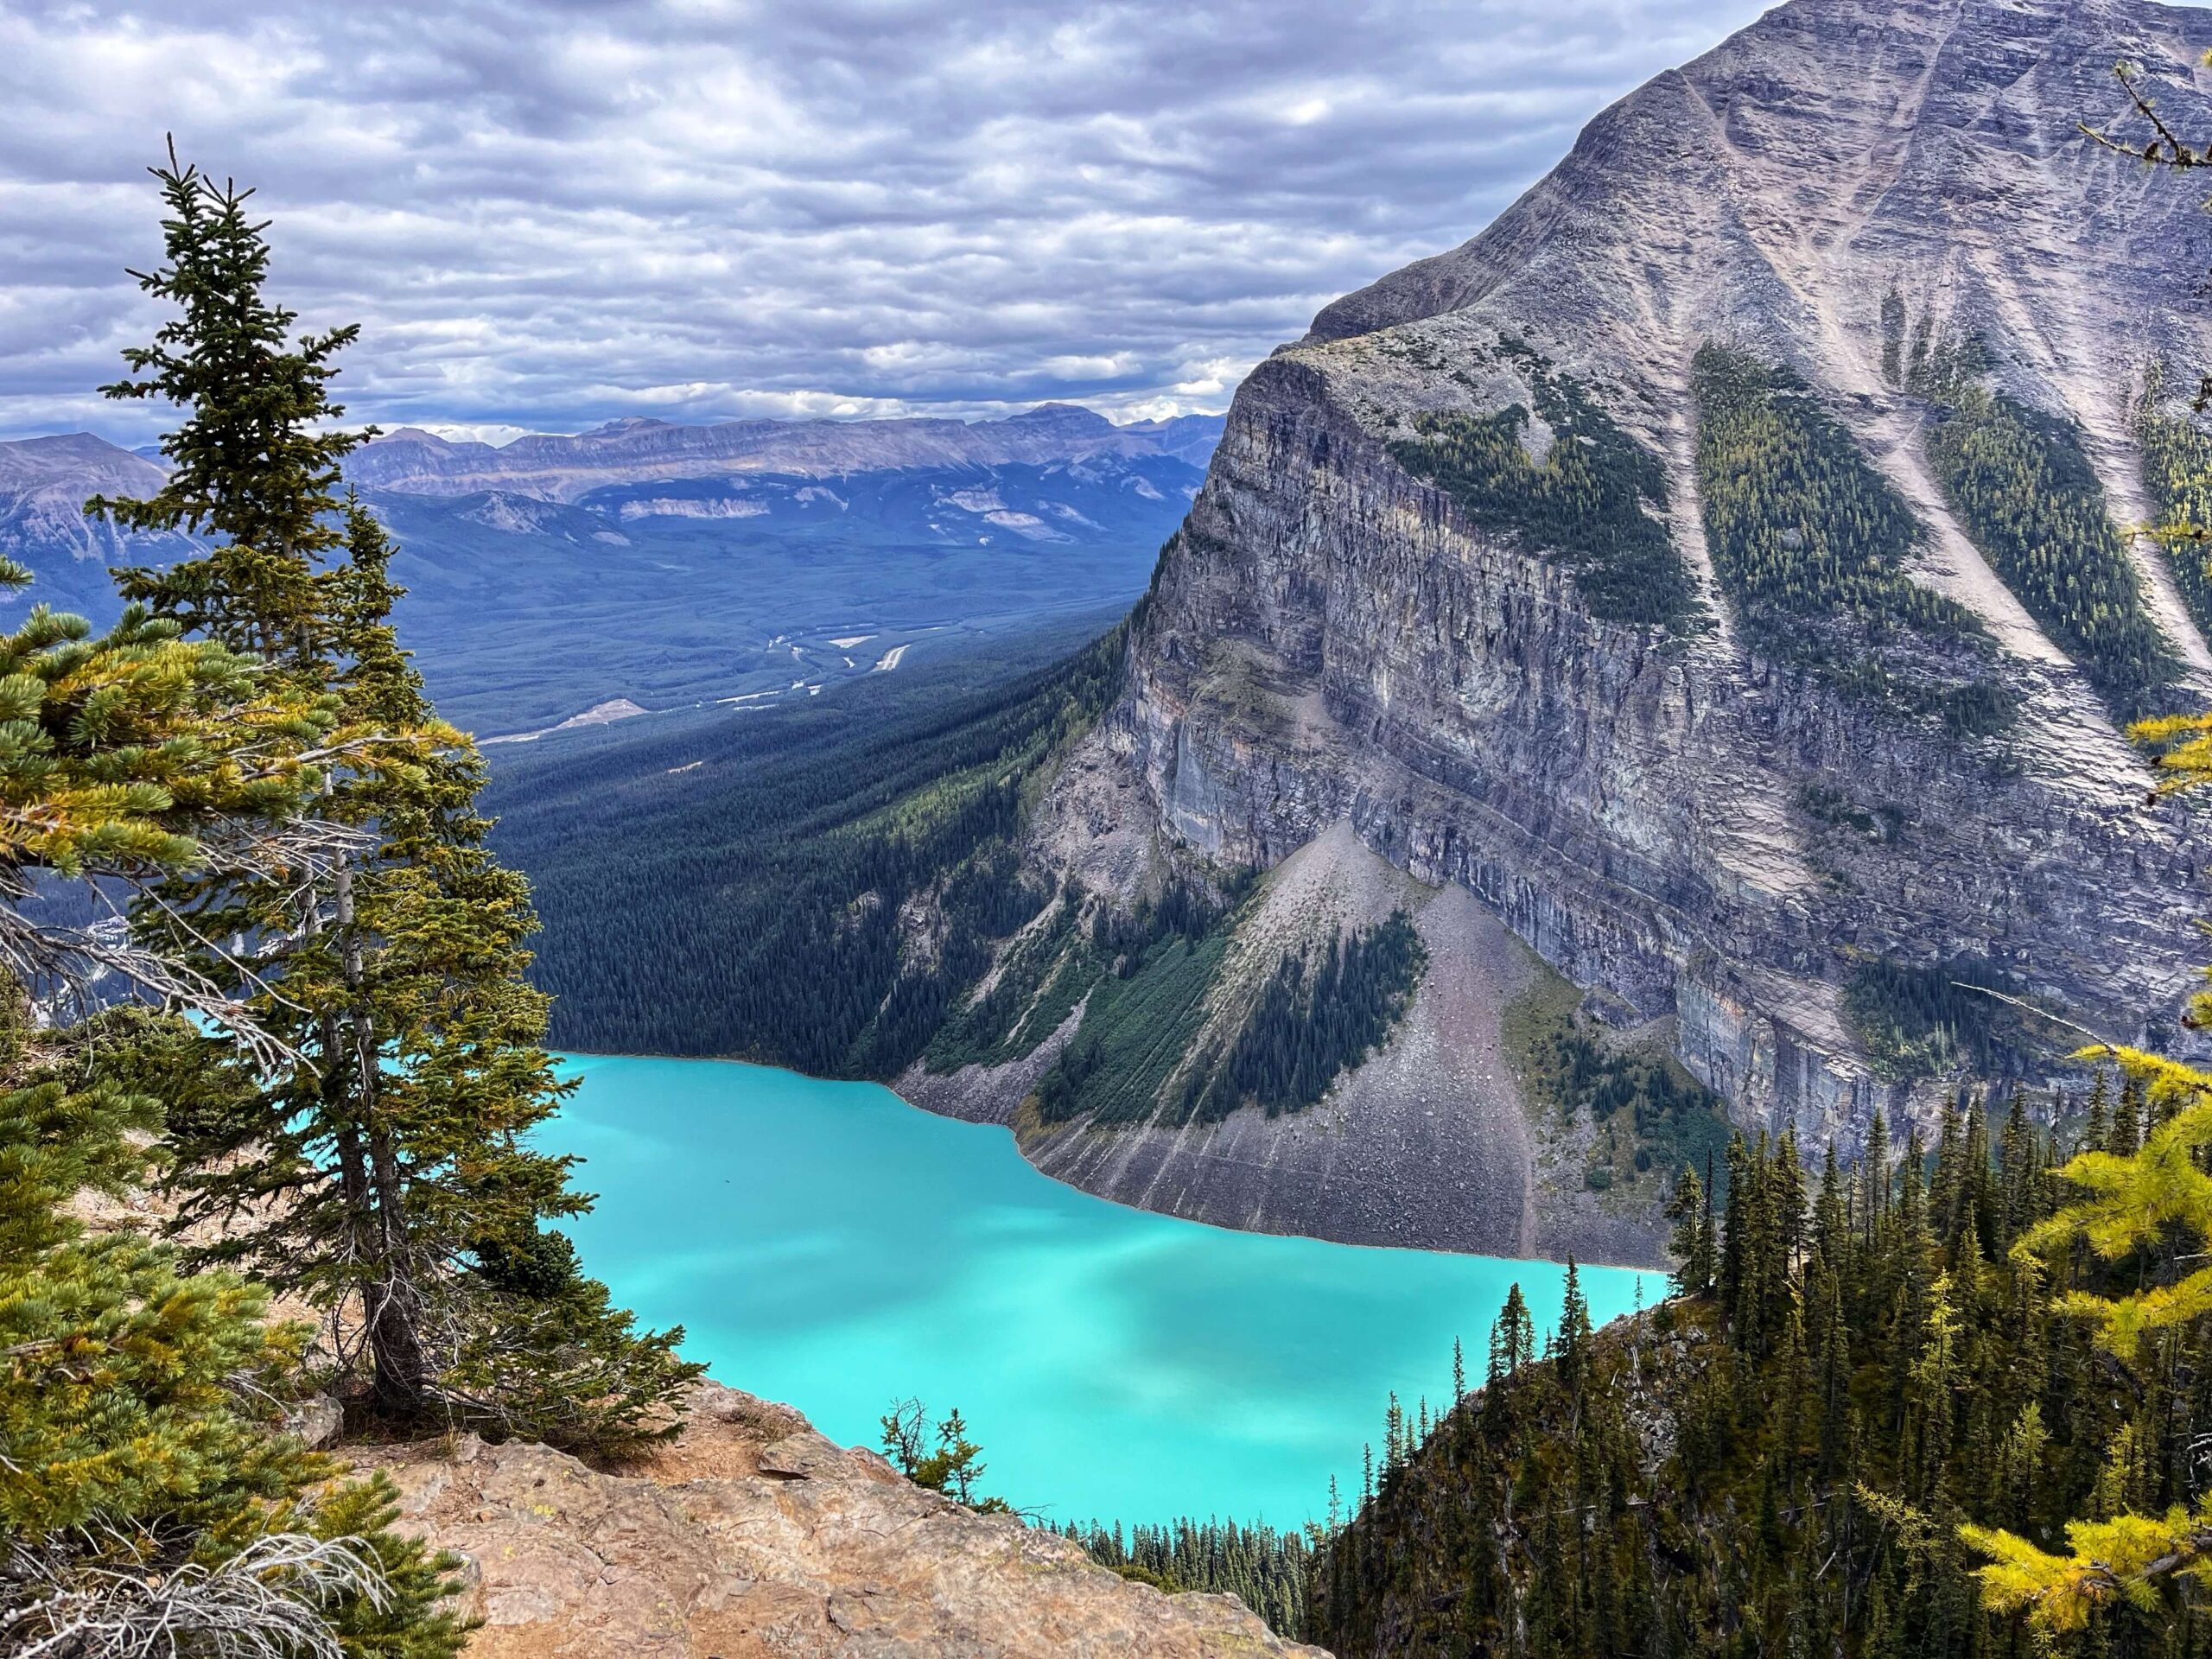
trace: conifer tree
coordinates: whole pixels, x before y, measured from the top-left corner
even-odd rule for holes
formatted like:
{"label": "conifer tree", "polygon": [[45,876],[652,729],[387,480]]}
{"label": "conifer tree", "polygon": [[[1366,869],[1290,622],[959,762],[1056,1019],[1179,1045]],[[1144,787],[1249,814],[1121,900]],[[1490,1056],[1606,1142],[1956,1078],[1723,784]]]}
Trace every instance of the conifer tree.
{"label": "conifer tree", "polygon": [[1592,1332],[1587,1301],[1581,1289],[1578,1266],[1570,1253],[1566,1266],[1557,1353],[1557,1371],[1562,1384],[1572,1393],[1579,1389],[1587,1362]]}
{"label": "conifer tree", "polygon": [[2109,1105],[2110,1098],[2108,1072],[2100,1066],[2095,1073],[2088,1104],[2083,1138],[2076,1151],[2104,1147],[2109,1131]]}
{"label": "conifer tree", "polygon": [[1533,1319],[1517,1281],[1510,1286],[1508,1294],[1492,1329],[1490,1343],[1488,1382],[1491,1388],[1535,1360],[1535,1342]]}
{"label": "conifer tree", "polygon": [[21,993],[8,986],[0,1033],[0,1652],[69,1654],[345,1651],[361,1659],[447,1659],[460,1649],[463,1630],[440,1603],[451,1589],[444,1561],[390,1531],[396,1496],[385,1478],[334,1485],[339,1465],[284,1435],[272,1404],[297,1374],[301,1332],[266,1325],[267,1291],[224,1273],[181,1275],[171,1253],[130,1228],[92,1235],[67,1207],[86,1188],[113,1190],[143,1180],[162,1106],[106,1076],[101,1052],[42,1055],[30,1044]]}
{"label": "conifer tree", "polygon": [[180,878],[138,916],[140,937],[218,983],[295,1058],[285,1066],[233,1068],[233,1089],[176,1123],[183,1225],[226,1224],[208,1259],[251,1263],[278,1288],[299,1290],[327,1313],[340,1363],[365,1372],[379,1409],[399,1424],[448,1421],[601,1448],[674,1428],[673,1407],[693,1374],[672,1353],[680,1333],[639,1335],[546,1225],[583,1207],[566,1184],[566,1161],[534,1150],[527,1138],[563,1092],[542,1045],[546,1004],[522,977],[534,922],[524,882],[492,859],[474,802],[484,774],[473,744],[438,721],[391,627],[391,546],[374,517],[338,491],[340,461],[361,436],[328,429],[342,412],[328,394],[350,327],[291,342],[293,315],[264,297],[269,250],[242,192],[170,161],[156,172],[168,210],[166,264],[141,277],[142,287],[179,308],[110,395],[168,399],[185,414],[163,444],[173,470],[152,499],[103,504],[134,526],[200,531],[213,545],[168,570],[130,572],[125,588],[162,616],[232,648],[258,652],[276,681],[316,700],[353,747],[325,772],[320,816],[351,831],[355,845],[326,875],[244,881],[214,872]]}
{"label": "conifer tree", "polygon": [[[20,983],[0,974],[0,1649],[12,1653],[346,1652],[361,1659],[447,1659],[462,1632],[439,1602],[450,1588],[441,1562],[391,1532],[391,1489],[381,1481],[334,1484],[338,1466],[282,1434],[273,1402],[296,1386],[301,1333],[265,1324],[266,1291],[224,1274],[182,1274],[173,1255],[129,1227],[91,1234],[70,1207],[87,1190],[114,1192],[145,1179],[168,1101],[130,1086],[139,1038],[157,1023],[123,1011],[66,1039],[33,1034]],[[240,881],[327,867],[334,843],[301,809],[318,798],[336,723],[327,706],[262,674],[257,660],[131,607],[107,635],[41,607],[0,643],[0,950],[18,976],[56,988],[91,966],[125,972],[148,989],[219,1019],[238,1013],[209,980],[156,953],[32,922],[18,907],[36,877],[101,878],[107,893],[193,872]],[[266,1058],[283,1052],[249,1027],[245,1047]],[[19,587],[29,575],[10,564],[0,582]]]}
{"label": "conifer tree", "polygon": [[1674,1281],[1680,1294],[1701,1297],[1712,1288],[1717,1267],[1712,1207],[1709,1192],[1694,1168],[1685,1168],[1677,1181],[1665,1212],[1675,1224],[1669,1246],[1681,1262]]}

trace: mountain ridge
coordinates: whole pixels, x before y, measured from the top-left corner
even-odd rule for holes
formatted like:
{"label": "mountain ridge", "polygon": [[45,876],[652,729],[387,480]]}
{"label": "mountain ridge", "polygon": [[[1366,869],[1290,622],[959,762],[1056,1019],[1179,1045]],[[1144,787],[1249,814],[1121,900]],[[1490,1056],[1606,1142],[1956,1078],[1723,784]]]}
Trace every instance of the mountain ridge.
{"label": "mountain ridge", "polygon": [[[404,429],[351,456],[347,475],[397,537],[401,620],[448,714],[470,728],[499,735],[541,731],[619,699],[651,709],[732,697],[749,707],[861,674],[897,648],[955,635],[1004,637],[1045,617],[1130,601],[1197,486],[1218,419],[1194,417],[1117,427],[1089,410],[1048,404],[1003,423],[734,423],[716,429],[630,419],[571,436],[537,435],[497,449]],[[168,563],[194,545],[183,535],[140,536],[81,512],[90,495],[146,496],[160,487],[161,467],[87,433],[0,443],[0,551],[30,567],[36,581],[16,604],[46,603],[105,623],[119,611],[108,566]],[[834,643],[858,636],[880,642],[862,658]]]}
{"label": "mountain ridge", "polygon": [[887,420],[746,420],[690,426],[635,417],[575,435],[526,435],[502,446],[448,441],[417,428],[402,428],[366,445],[349,462],[349,474],[365,486],[425,494],[458,494],[496,487],[569,502],[606,485],[669,478],[709,478],[772,473],[809,478],[908,468],[1027,465],[1164,455],[1186,461],[1210,449],[1222,417],[1194,416],[1120,426],[1082,406],[1049,404],[999,421],[968,422],[929,416]]}
{"label": "mountain ridge", "polygon": [[[2177,1038],[2172,1014],[2193,978],[2202,865],[2190,808],[2144,804],[2152,774],[2120,729],[2131,714],[2212,701],[2212,664],[2194,574],[2125,529],[2158,514],[2144,433],[2198,456],[2204,435],[2145,389],[2149,365],[2212,363],[2197,193],[2141,172],[2075,130],[2128,108],[2111,65],[2130,56],[2183,130],[2212,130],[2212,14],[2138,3],[1794,0],[1601,112],[1559,167],[1472,240],[1336,302],[1241,386],[1207,480],[1131,628],[1122,695],[1041,790],[1030,842],[1037,866],[1124,907],[1213,871],[1270,871],[1340,825],[1378,859],[1433,887],[1465,887],[1605,1014],[1577,1024],[1655,1033],[1743,1126],[1855,1153],[1875,1117],[1928,1127],[1961,1064],[1955,982],[1997,986],[2114,1038]],[[1365,1163],[1406,1217],[1440,1214],[1427,1154],[1379,1109],[1332,1118],[1339,1148],[1315,1165],[1297,1117],[1206,1125],[1178,1116],[1170,1081],[1141,1156],[1128,1129],[1079,1122],[1040,1136],[987,1074],[946,1087],[916,1074],[901,1085],[933,1105],[1014,1122],[1045,1166],[1108,1196],[1212,1221],[1373,1240],[1373,1192],[1332,1199],[1327,1164]],[[1394,1242],[1550,1253],[1616,1236],[1576,1188],[1644,1185],[1618,1161],[1618,1130],[1584,1116],[1574,1147],[1534,1154],[1529,1185],[1485,1178],[1471,1202]],[[1436,1075],[1404,1085],[1499,1145],[1548,1120],[1510,1078],[1470,1097]],[[2074,1035],[2023,1028],[1990,1065],[2063,1093]],[[2090,589],[2109,594],[2129,643],[2097,637]]]}

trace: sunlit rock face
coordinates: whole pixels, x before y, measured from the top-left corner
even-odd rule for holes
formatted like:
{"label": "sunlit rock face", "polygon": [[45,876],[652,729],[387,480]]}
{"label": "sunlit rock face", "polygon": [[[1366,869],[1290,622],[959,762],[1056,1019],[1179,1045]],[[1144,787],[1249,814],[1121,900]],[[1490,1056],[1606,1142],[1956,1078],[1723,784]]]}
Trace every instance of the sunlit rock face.
{"label": "sunlit rock face", "polygon": [[[1924,1112],[1936,1090],[1878,1077],[1841,1005],[1855,963],[1983,959],[2095,1032],[2132,1038],[2171,1013],[2202,947],[2189,922],[2203,906],[2202,831],[2183,806],[2146,804],[2150,775],[2100,698],[1952,518],[1927,456],[1932,401],[1906,389],[1898,337],[1979,341],[1994,387],[2075,427],[2116,520],[2147,517],[2132,412],[2145,363],[2209,364],[2202,190],[2090,144],[2076,128],[2126,116],[2114,60],[2143,65],[2165,116],[2188,132],[2212,133],[2198,60],[2212,37],[2212,14],[2144,4],[1797,0],[1600,114],[1560,167],[1474,240],[1338,302],[1245,383],[1187,524],[1168,550],[1130,645],[1130,683],[1103,746],[1131,776],[1123,823],[1223,861],[1272,866],[1342,820],[1379,855],[1424,881],[1465,886],[1552,964],[1645,1018],[1673,1016],[1683,1061],[1730,1097],[1741,1121],[1854,1147],[1875,1110]],[[1700,504],[1691,359],[1710,340],[1793,369],[1925,526],[1910,574],[1978,618],[2021,709],[2009,733],[1970,738],[1881,712],[1753,646],[1708,557]],[[1605,620],[1543,537],[1483,525],[1393,454],[1425,416],[1538,406],[1537,374],[1569,378],[1663,467],[1667,501],[1649,500],[1698,591],[1703,619],[1677,629]],[[2174,696],[2212,699],[2212,662],[2158,550],[2139,538],[2128,550],[2179,672]],[[1536,420],[1524,439],[1533,456],[1557,438]]]}

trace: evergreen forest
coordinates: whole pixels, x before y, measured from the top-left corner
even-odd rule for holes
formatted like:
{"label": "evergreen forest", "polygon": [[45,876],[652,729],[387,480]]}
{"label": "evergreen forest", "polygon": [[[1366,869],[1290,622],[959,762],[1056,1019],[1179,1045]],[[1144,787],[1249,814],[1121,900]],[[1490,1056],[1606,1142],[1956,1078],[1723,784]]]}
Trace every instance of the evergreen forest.
{"label": "evergreen forest", "polygon": [[[1094,1124],[1213,1122],[1249,1104],[1274,1116],[1306,1109],[1321,1101],[1338,1077],[1384,1044],[1408,1008],[1426,956],[1416,927],[1403,910],[1350,935],[1336,932],[1313,950],[1286,950],[1255,992],[1222,984],[1222,969],[1239,910],[1230,910],[1197,938],[1168,931],[1096,984],[1073,1037],[1040,1081],[1033,1100],[1039,1122],[1052,1125],[1081,1117]],[[1217,1002],[1229,1007],[1226,1039],[1204,1042],[1207,1032],[1224,1029]]]}
{"label": "evergreen forest", "polygon": [[2206,543],[2201,527],[2212,522],[2212,435],[2206,434],[2192,410],[2174,408],[2166,392],[2164,373],[2153,368],[2138,401],[2135,434],[2141,454],[2145,492],[2156,516],[2153,534],[2164,547],[2179,596],[2198,629],[2212,636],[2212,570],[2208,570]]}
{"label": "evergreen forest", "polygon": [[[1051,632],[1032,641],[1020,672],[965,658],[917,666],[901,684],[860,685],[791,709],[731,716],[505,758],[487,801],[501,817],[498,846],[531,876],[549,925],[538,944],[535,982],[554,998],[553,1038],[584,1051],[743,1057],[832,1077],[893,1077],[923,1054],[989,964],[995,947],[1046,909],[1055,895],[1022,876],[1014,842],[1022,813],[1049,760],[1093,721],[1119,681],[1124,632],[1117,626],[1084,645]],[[916,904],[931,907],[941,928],[931,962],[913,972],[902,954],[902,917]]]}
{"label": "evergreen forest", "polygon": [[1894,1080],[1942,1075],[1962,1069],[1980,1077],[2026,1075],[2044,1059],[2032,1018],[2019,1007],[2027,990],[2015,977],[1982,959],[1962,957],[1928,966],[1911,966],[1883,957],[1866,960],[1853,969],[1842,990],[1841,1010],[1879,1076]]}
{"label": "evergreen forest", "polygon": [[2012,698],[1999,676],[1992,642],[1971,612],[1912,580],[1906,570],[1922,533],[1908,506],[1868,463],[1847,432],[1792,371],[1715,343],[1696,353],[1692,385],[1698,408],[1697,465],[1709,552],[1721,585],[1737,606],[1753,647],[1771,658],[1801,667],[1852,696],[1897,714],[1933,719],[1960,736],[2002,731],[2012,720]]}
{"label": "evergreen forest", "polygon": [[1583,1014],[1573,986],[1544,978],[1508,1008],[1504,1026],[1508,1052],[1530,1100],[1578,1131],[1586,1123],[1590,1133],[1583,1182],[1596,1191],[1660,1187],[1686,1170],[1710,1172],[1731,1134],[1724,1100],[1690,1075],[1677,1058],[1649,1037],[1607,1028]]}
{"label": "evergreen forest", "polygon": [[2178,664],[2150,607],[2141,583],[2073,423],[2030,407],[1961,373],[1932,386],[1945,397],[1928,439],[1928,453],[1955,514],[1993,569],[2053,640],[2074,659],[2120,719],[2130,721],[2167,711]]}
{"label": "evergreen forest", "polygon": [[1095,1560],[1127,1577],[1172,1593],[1194,1591],[1234,1595],[1280,1632],[1299,1632],[1307,1627],[1306,1597],[1316,1556],[1316,1538],[1309,1530],[1277,1530],[1262,1523],[1246,1525],[1211,1517],[1204,1522],[1183,1516],[1166,1523],[1066,1522],[1061,1535],[1083,1545]]}
{"label": "evergreen forest", "polygon": [[2202,1315],[2155,1289],[2180,1237],[2202,1238],[2212,1217],[2197,1198],[2178,1235],[2135,1208],[2179,1163],[2194,1172],[2212,1131],[2202,1099],[2184,1103],[2166,1074],[2137,1072],[2117,1095],[2101,1079],[2077,1141],[2056,1147],[2016,1091],[1993,1116],[1979,1094],[1953,1104],[1931,1148],[1912,1135],[1895,1158],[1878,1122],[1866,1157],[1808,1173],[1794,1141],[1730,1146],[1725,1201],[1717,1207],[1692,1172],[1677,1190],[1678,1295],[1594,1333],[1575,1296],[1542,1353],[1510,1303],[1493,1336],[1488,1383],[1410,1434],[1394,1408],[1372,1496],[1331,1541],[1312,1587],[1309,1635],[1342,1656],[1785,1654],[1953,1656],[2077,1653],[2182,1656],[2212,1648],[2212,1619],[2186,1586],[2205,1551],[2203,1438],[2211,1418]]}
{"label": "evergreen forest", "polygon": [[1669,489],[1660,459],[1624,431],[1573,378],[1557,375],[1527,346],[1506,340],[1500,347],[1526,374],[1546,436],[1534,436],[1530,409],[1518,403],[1490,416],[1430,412],[1414,419],[1414,436],[1392,440],[1389,452],[1407,470],[1436,483],[1472,524],[1518,535],[1534,550],[1566,564],[1592,614],[1607,621],[1693,632],[1706,620],[1694,584],[1663,522]]}

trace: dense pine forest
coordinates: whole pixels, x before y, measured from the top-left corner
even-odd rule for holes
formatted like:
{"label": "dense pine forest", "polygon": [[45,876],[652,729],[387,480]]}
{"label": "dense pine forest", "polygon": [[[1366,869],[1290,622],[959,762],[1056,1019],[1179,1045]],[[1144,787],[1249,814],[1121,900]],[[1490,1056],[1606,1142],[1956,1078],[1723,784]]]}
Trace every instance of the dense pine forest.
{"label": "dense pine forest", "polygon": [[1306,1530],[1279,1531],[1263,1524],[1245,1525],[1211,1517],[1203,1522],[1185,1516],[1164,1524],[1065,1523],[1062,1535],[1084,1546],[1093,1559],[1124,1575],[1173,1593],[1196,1591],[1236,1595],[1279,1632],[1298,1633],[1308,1626],[1306,1600],[1317,1553],[1316,1536]]}
{"label": "dense pine forest", "polygon": [[2031,1015],[2021,1008],[2028,989],[2013,976],[1984,959],[1960,957],[1930,966],[1916,968],[1882,957],[1856,966],[1842,989],[1841,1009],[1878,1076],[1891,1080],[1940,1076],[1962,1070],[1980,1076],[2027,1075],[2049,1063]]}
{"label": "dense pine forest", "polygon": [[2171,700],[2163,694],[2179,666],[2151,610],[2074,425],[1961,378],[1938,388],[1947,404],[1929,435],[1928,451],[1955,513],[1993,569],[2056,643],[2067,651],[2122,720],[2164,712]]}
{"label": "dense pine forest", "polygon": [[1791,371],[1711,343],[1699,350],[1692,375],[1699,416],[1697,462],[1708,546],[1719,579],[1738,607],[1751,643],[1765,656],[1802,667],[1854,696],[1903,715],[1931,716],[1961,735],[2001,731],[2012,719],[2012,698],[2000,681],[1986,632],[1966,608],[1911,580],[1904,569],[1922,534],[1907,505],[1867,462],[1849,434]]}
{"label": "dense pine forest", "polygon": [[1310,967],[1303,953],[1284,955],[1199,1103],[1200,1116],[1220,1115],[1249,1100],[1272,1116],[1311,1106],[1322,1099],[1335,1078],[1384,1042],[1409,996],[1425,956],[1417,930],[1402,909],[1369,930],[1332,937]]}
{"label": "dense pine forest", "polygon": [[[1878,1123],[1872,1156],[1808,1179],[1795,1142],[1731,1147],[1726,1202],[1718,1215],[1686,1179],[1679,1297],[1594,1334],[1572,1310],[1539,1360],[1529,1334],[1503,1316],[1488,1384],[1388,1456],[1373,1498],[1335,1538],[1317,1573],[1309,1633],[1340,1655],[1649,1656],[1702,1654],[2030,1655],[2055,1635],[2087,1654],[2179,1656],[2212,1650],[2212,1619],[2166,1575],[2200,1549],[2186,1522],[2158,1522],[2139,1555],[2114,1553],[2125,1519],[2197,1503],[2212,1398],[2202,1316],[2144,1320],[2139,1346],[2113,1344],[2083,1311],[2159,1279],[2173,1236],[2147,1225],[2122,1239],[2080,1231],[2066,1199],[2090,1173],[2156,1175],[2174,1150],[2202,1140],[2173,1096],[2130,1084],[2115,1101],[2101,1082],[2088,1109],[2075,1182],[2054,1177],[2061,1158],[2016,1093],[1993,1125],[1980,1096],[1952,1107],[1932,1149],[1913,1136],[1895,1159]],[[2037,1550],[2062,1544],[2069,1523],[2084,1554],[2112,1563],[2102,1594],[2094,1570]]]}
{"label": "dense pine forest", "polygon": [[2171,406],[2164,372],[2155,368],[2147,377],[2138,402],[2135,433],[2141,454],[2145,485],[2178,594],[2199,630],[2212,637],[2212,575],[2207,572],[2202,526],[2212,523],[2212,439],[2182,410]]}
{"label": "dense pine forest", "polygon": [[[1095,719],[1120,674],[1122,632],[1116,628],[1053,662],[1077,642],[1049,632],[1021,646],[1032,667],[1008,677],[971,656],[919,663],[899,684],[867,683],[793,709],[682,723],[664,734],[630,734],[505,758],[489,802],[502,816],[498,846],[531,873],[549,923],[537,945],[537,982],[555,996],[554,1038],[587,1051],[744,1056],[824,1075],[889,1077],[918,1057],[990,962],[993,947],[1042,912],[1052,895],[1021,879],[1012,840],[1034,781],[1061,745]],[[901,973],[908,906],[926,899],[940,919],[925,971]]]}
{"label": "dense pine forest", "polygon": [[1371,927],[1321,940],[1313,952],[1286,950],[1262,983],[1245,995],[1224,1040],[1199,1043],[1216,1020],[1220,972],[1240,911],[1226,908],[1217,917],[1186,902],[1179,913],[1207,920],[1197,933],[1154,922],[1140,951],[1116,957],[1116,970],[1096,981],[1077,1032],[1039,1084],[1034,1102],[1039,1120],[1049,1125],[1083,1117],[1099,1124],[1217,1121],[1243,1106],[1256,1105],[1271,1116],[1319,1103],[1339,1076],[1384,1044],[1408,1004],[1426,956],[1411,918],[1401,911]]}

